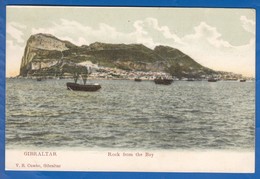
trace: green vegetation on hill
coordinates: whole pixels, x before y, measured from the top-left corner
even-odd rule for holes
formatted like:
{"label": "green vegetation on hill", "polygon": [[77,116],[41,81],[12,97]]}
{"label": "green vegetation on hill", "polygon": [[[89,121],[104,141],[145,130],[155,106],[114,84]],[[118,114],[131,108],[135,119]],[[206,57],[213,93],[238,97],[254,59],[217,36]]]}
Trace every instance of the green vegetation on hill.
{"label": "green vegetation on hill", "polygon": [[[41,34],[31,35],[28,41],[25,50],[20,71],[20,75],[23,76],[39,74],[39,72],[50,75],[52,73],[56,73],[57,69],[63,73],[69,73],[71,72],[70,68],[75,64],[80,63],[85,61],[89,61],[100,66],[117,68],[125,70],[164,72],[167,72],[176,77],[197,77],[201,75],[205,75],[216,74],[216,72],[199,64],[190,57],[179,50],[168,46],[158,46],[153,50],[141,44],[112,44],[96,42],[88,46],[84,45],[79,47],[67,41],[63,41],[51,35]],[[32,69],[33,64],[37,64],[38,63],[49,63],[49,66],[45,64],[44,69]]]}

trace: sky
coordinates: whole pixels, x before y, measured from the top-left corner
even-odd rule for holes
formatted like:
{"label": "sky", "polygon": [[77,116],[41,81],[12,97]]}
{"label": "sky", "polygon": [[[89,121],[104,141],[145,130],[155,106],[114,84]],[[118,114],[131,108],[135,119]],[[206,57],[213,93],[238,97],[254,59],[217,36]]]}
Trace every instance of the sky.
{"label": "sky", "polygon": [[6,33],[6,77],[18,75],[21,61],[28,38],[33,34],[42,33],[46,33],[51,34],[62,40],[67,40],[77,45],[88,45],[95,42],[112,43],[122,43],[126,44],[141,43],[152,49],[158,45],[166,45],[180,50],[192,58],[199,63],[214,70],[227,71],[242,74],[249,77],[255,77],[255,10],[251,9],[203,8],[173,8],[117,7],[61,7],[55,6],[51,7],[9,6],[7,8]]}

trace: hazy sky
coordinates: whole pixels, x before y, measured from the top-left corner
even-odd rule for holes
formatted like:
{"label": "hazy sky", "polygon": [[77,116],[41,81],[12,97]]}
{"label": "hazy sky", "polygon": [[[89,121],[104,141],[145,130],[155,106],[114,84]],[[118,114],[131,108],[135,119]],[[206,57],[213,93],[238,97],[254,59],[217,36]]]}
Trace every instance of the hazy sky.
{"label": "hazy sky", "polygon": [[141,43],[152,49],[157,45],[166,45],[177,48],[185,53],[204,66],[217,70],[229,71],[243,74],[247,76],[255,76],[255,11],[252,9],[227,9],[193,8],[127,8],[83,7],[79,8],[73,7],[41,7],[9,6],[7,9],[7,28],[6,43],[7,47],[6,64],[6,76],[13,76],[18,75],[21,61],[27,39],[33,34],[40,33],[49,33],[63,40],[68,40],[77,45],[88,45],[93,42],[118,43]]}

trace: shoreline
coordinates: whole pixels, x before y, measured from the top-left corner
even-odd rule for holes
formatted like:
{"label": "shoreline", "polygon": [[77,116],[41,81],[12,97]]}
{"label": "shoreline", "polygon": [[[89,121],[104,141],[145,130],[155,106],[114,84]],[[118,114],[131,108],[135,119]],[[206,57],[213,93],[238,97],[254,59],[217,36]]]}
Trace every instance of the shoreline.
{"label": "shoreline", "polygon": [[[116,80],[133,81],[136,79],[134,78],[97,78],[89,77],[88,80],[106,80],[110,81],[111,80]],[[208,82],[208,79],[203,79],[190,81],[186,79],[173,79],[173,81],[177,81],[188,82],[192,83],[193,82]],[[6,79],[14,79],[31,80],[35,80],[38,78],[36,77],[6,77]],[[71,77],[58,78],[52,77],[47,77],[43,79],[46,80],[73,80],[73,78]],[[240,80],[239,79],[235,80],[229,80],[219,79],[221,80],[217,80],[217,82],[240,82]],[[154,81],[154,79],[141,79],[141,81]],[[251,80],[247,80],[244,82],[255,82],[255,79]]]}

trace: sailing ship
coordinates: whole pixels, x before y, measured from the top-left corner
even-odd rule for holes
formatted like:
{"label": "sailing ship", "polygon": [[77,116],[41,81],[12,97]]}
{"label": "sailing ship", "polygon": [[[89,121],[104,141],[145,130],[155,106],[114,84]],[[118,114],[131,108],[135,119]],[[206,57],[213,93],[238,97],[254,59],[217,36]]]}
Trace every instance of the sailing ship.
{"label": "sailing ship", "polygon": [[36,80],[38,81],[42,81],[42,78],[41,77],[37,77]]}
{"label": "sailing ship", "polygon": [[[99,91],[97,90],[101,89],[101,85],[97,83],[91,84],[93,83],[86,83],[87,81],[88,75],[91,74],[91,67],[88,71],[88,69],[89,68],[80,66],[81,67],[77,67],[77,68],[74,72],[73,79],[74,77],[74,83],[70,82],[66,83],[66,85],[68,90],[77,91]],[[77,82],[80,75],[83,80],[83,84],[78,84]]]}
{"label": "sailing ship", "polygon": [[39,82],[43,80],[44,78],[43,79],[43,74],[41,66],[41,62],[39,65],[39,72],[37,77],[36,78],[37,81]]}
{"label": "sailing ship", "polygon": [[141,82],[143,80],[139,78],[135,78],[134,81],[139,82]]}
{"label": "sailing ship", "polygon": [[219,80],[215,78],[211,78],[207,80],[209,81],[207,82],[217,82]]}
{"label": "sailing ship", "polygon": [[155,84],[170,85],[173,81],[174,80],[169,78],[163,77],[159,77],[155,79],[154,80]]}

